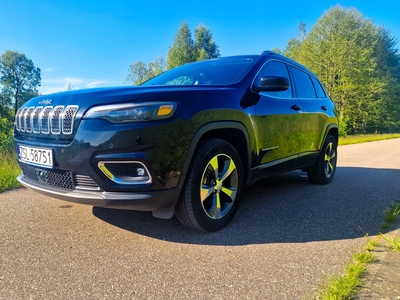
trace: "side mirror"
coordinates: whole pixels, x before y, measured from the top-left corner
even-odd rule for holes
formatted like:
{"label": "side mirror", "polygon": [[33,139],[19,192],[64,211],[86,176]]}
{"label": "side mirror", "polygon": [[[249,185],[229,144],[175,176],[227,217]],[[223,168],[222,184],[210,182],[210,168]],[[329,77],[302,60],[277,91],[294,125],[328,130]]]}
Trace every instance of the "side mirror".
{"label": "side mirror", "polygon": [[258,87],[256,84],[254,87],[257,92],[262,92],[260,91],[269,92],[275,92],[286,91],[289,87],[289,81],[287,78],[279,76],[267,76],[261,78]]}

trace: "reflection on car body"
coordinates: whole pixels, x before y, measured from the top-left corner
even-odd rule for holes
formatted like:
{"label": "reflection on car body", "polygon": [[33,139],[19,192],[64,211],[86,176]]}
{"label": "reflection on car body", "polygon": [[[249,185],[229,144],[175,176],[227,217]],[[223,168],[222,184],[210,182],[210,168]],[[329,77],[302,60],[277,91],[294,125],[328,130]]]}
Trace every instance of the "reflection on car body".
{"label": "reflection on car body", "polygon": [[[165,72],[137,87],[116,87],[72,91],[36,97],[24,104],[16,113],[14,141],[22,171],[18,179],[24,185],[38,192],[68,201],[104,207],[150,211],[157,217],[170,218],[175,214],[183,224],[196,229],[214,231],[224,228],[234,216],[244,187],[266,176],[295,169],[305,170],[313,183],[327,184],[334,178],[337,160],[338,122],[335,107],[317,77],[303,66],[270,50],[257,55],[227,57],[187,64]],[[38,152],[46,154],[46,162],[36,157]],[[32,155],[27,156],[26,151],[32,151]]]}

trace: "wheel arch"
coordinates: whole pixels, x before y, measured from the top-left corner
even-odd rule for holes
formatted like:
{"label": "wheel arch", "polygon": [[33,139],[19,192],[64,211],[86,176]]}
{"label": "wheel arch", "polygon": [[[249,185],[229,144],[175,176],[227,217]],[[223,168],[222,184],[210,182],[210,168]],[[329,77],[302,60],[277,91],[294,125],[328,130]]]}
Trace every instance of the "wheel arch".
{"label": "wheel arch", "polygon": [[329,124],[326,129],[325,134],[320,147],[322,148],[322,147],[326,140],[328,135],[330,135],[334,137],[337,143],[338,143],[339,137],[339,130],[337,124]]}
{"label": "wheel arch", "polygon": [[233,146],[238,152],[241,159],[245,178],[245,186],[249,177],[251,157],[250,142],[248,133],[244,125],[238,122],[230,121],[222,121],[220,122],[214,122],[205,124],[197,130],[191,142],[183,166],[182,173],[185,178],[197,148],[201,145],[203,141],[210,139],[221,139],[226,141],[233,145]]}

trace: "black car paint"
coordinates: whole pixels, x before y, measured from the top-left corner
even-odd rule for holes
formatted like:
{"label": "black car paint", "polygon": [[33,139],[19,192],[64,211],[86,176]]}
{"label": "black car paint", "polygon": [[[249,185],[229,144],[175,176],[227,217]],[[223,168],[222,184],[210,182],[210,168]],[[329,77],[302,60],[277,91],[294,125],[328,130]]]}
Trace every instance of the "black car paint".
{"label": "black car paint", "polygon": [[[185,177],[196,149],[201,141],[207,138],[217,137],[228,140],[238,149],[245,171],[247,185],[263,177],[297,168],[308,169],[314,162],[330,129],[337,138],[337,124],[335,107],[329,98],[316,100],[302,99],[278,99],[252,89],[258,71],[268,60],[279,59],[298,68],[305,69],[294,62],[273,54],[254,56],[255,62],[249,71],[239,82],[225,86],[151,86],[108,88],[81,90],[37,97],[30,100],[23,106],[38,106],[40,101],[51,99],[53,105],[79,105],[79,110],[76,116],[73,135],[52,135],[28,134],[15,131],[14,139],[15,143],[34,147],[52,148],[55,163],[54,169],[65,170],[91,177],[102,190],[95,192],[80,192],[73,194],[41,187],[20,177],[22,183],[43,193],[67,200],[94,205],[103,205],[116,208],[156,211],[172,209],[177,201],[185,181]],[[93,106],[117,103],[144,103],[158,101],[172,101],[177,103],[177,110],[172,118],[164,120],[137,123],[113,124],[101,119],[84,119],[85,113]],[[104,161],[137,161],[143,163],[149,171],[153,180],[150,184],[134,185],[119,185],[107,178],[97,167],[97,162]],[[324,132],[312,129],[324,127]],[[295,104],[299,109],[292,109]]]}

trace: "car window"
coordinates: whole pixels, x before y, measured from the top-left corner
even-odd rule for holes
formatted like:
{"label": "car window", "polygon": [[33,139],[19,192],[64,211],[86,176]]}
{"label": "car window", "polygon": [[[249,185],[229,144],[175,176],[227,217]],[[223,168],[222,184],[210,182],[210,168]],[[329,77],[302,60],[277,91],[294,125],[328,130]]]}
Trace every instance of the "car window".
{"label": "car window", "polygon": [[316,98],[316,95],[314,87],[310,77],[308,74],[290,65],[290,69],[293,76],[293,79],[297,94],[298,99],[299,98]]}
{"label": "car window", "polygon": [[[277,61],[268,61],[260,70],[255,80],[256,83],[259,83],[262,77],[273,76],[279,76],[287,78],[290,83],[290,79],[287,67],[285,63]],[[287,98],[291,98],[292,96],[292,89],[290,84],[289,83],[289,87],[286,91],[274,92],[263,92],[261,93],[266,94],[274,97]]]}
{"label": "car window", "polygon": [[311,78],[312,80],[315,88],[316,94],[317,92],[317,97],[320,98],[326,98],[326,94],[320,83],[316,78],[312,77]]}
{"label": "car window", "polygon": [[225,58],[201,61],[193,63],[189,63],[172,69],[157,76],[142,84],[143,86],[154,85],[223,85],[236,83],[244,76],[253,65],[257,57],[249,56],[242,56],[240,57],[229,57]]}

